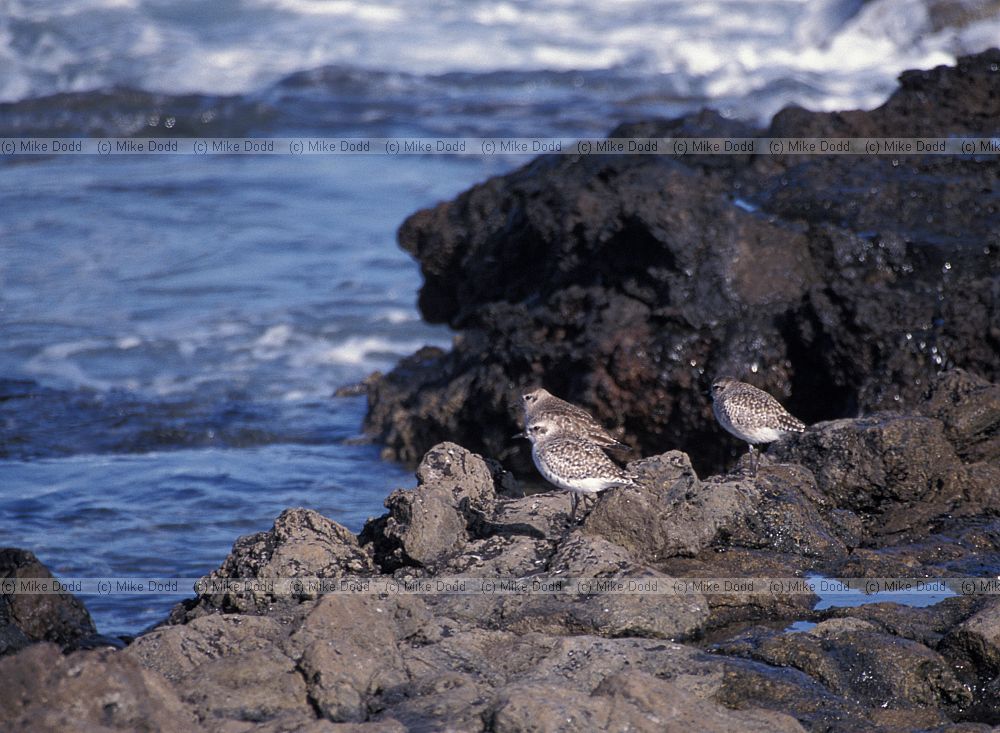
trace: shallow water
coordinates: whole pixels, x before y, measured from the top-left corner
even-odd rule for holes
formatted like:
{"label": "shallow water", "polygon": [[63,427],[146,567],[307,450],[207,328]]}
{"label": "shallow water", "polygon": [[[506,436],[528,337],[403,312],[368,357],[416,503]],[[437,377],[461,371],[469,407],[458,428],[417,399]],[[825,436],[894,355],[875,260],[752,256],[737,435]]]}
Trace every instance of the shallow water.
{"label": "shallow water", "polygon": [[819,625],[815,622],[803,621],[795,621],[788,626],[783,632],[788,633],[807,632]]}
{"label": "shallow water", "polygon": [[[0,482],[20,487],[18,498],[4,500],[5,525],[0,534],[0,545],[16,545],[32,549],[62,577],[199,577],[218,565],[236,537],[269,527],[275,517],[288,506],[305,506],[357,530],[387,488],[413,484],[406,472],[388,464],[380,464],[374,446],[276,444],[237,448],[205,448],[124,455],[84,455],[0,464]],[[161,620],[178,596],[133,595],[129,596],[90,596],[83,598],[104,632],[132,632]],[[342,413],[353,422],[361,415],[357,404]]]}
{"label": "shallow water", "polygon": [[861,590],[848,588],[845,584],[819,576],[811,576],[810,579],[816,583],[816,593],[821,599],[814,607],[814,611],[838,607],[854,607],[878,603],[893,603],[916,608],[928,607],[959,594],[947,588],[939,589],[929,583],[927,588],[908,591],[881,591],[869,594]]}

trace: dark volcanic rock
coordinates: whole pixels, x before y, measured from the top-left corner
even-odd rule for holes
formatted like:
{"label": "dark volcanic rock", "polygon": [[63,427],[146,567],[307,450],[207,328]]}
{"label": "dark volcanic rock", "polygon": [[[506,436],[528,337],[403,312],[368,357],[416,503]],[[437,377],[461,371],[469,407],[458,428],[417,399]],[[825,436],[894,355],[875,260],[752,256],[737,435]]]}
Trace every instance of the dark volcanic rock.
{"label": "dark volcanic rock", "polygon": [[[301,724],[309,710],[329,721],[432,729],[449,726],[465,730],[559,730],[568,725],[646,730],[676,727],[897,731],[948,726],[954,721],[993,721],[996,660],[991,600],[958,596],[926,610],[889,604],[813,611],[816,597],[805,593],[610,593],[581,591],[522,594],[437,593],[422,597],[327,596],[273,607],[244,624],[210,615],[139,638],[128,652],[169,679],[202,720],[258,720],[271,726]],[[420,465],[417,489],[394,492],[386,515],[367,524],[363,548],[371,547],[380,567],[399,581],[420,579],[457,584],[462,576],[527,582],[536,577],[591,580],[590,589],[612,589],[617,579],[669,585],[676,578],[796,577],[808,572],[917,577],[972,574],[1000,563],[1000,529],[970,468],[991,463],[988,408],[992,385],[945,373],[917,415],[884,415],[821,424],[772,451],[755,480],[742,473],[699,478],[685,454],[675,451],[629,463],[639,486],[604,492],[580,525],[568,524],[569,497],[558,491],[511,499],[497,494],[497,467],[453,443],[435,446]],[[240,680],[257,680],[246,665],[266,671],[281,696],[228,694]],[[782,633],[795,618],[823,622],[809,632]],[[916,519],[905,531],[890,531],[905,513]],[[696,708],[680,708],[679,700],[697,700]],[[690,709],[700,710],[701,723],[689,719]],[[699,638],[713,654],[697,650]]]}
{"label": "dark volcanic rock", "polygon": [[924,645],[882,633],[866,621],[851,618],[825,621],[807,632],[783,633],[768,629],[752,630],[733,640],[715,647],[720,652],[753,658],[773,665],[800,669],[819,681],[832,692],[861,702],[868,707],[958,707],[972,703],[972,692],[959,681],[947,661]]}
{"label": "dark volcanic rock", "polygon": [[[876,546],[918,542],[930,531],[947,532],[952,538],[945,543],[962,545],[982,555],[982,569],[989,573],[994,566],[983,553],[996,553],[996,542],[988,537],[971,538],[971,544],[953,538],[975,531],[960,522],[962,517],[994,518],[1000,511],[1000,398],[1000,390],[994,385],[959,369],[940,374],[930,386],[928,399],[916,407],[917,415],[882,413],[854,420],[839,420],[814,425],[804,434],[774,446],[767,456],[774,460],[796,462],[812,470],[824,499],[838,510],[826,514],[846,538],[847,523],[858,527],[853,545]],[[959,572],[978,573],[981,568],[969,567]],[[908,553],[919,556],[920,551],[911,547]]]}
{"label": "dark volcanic rock", "polygon": [[263,722],[293,731],[320,716],[331,721],[364,721],[370,714],[369,706],[387,688],[402,684],[407,680],[397,640],[422,638],[423,633],[434,637],[436,630],[421,599],[407,595],[385,600],[374,595],[331,594],[314,601],[273,607],[269,616],[243,615],[204,615],[184,624],[163,626],[139,638],[123,653],[162,675],[174,685],[180,697],[204,723],[218,726],[229,720]]}
{"label": "dark volcanic rock", "polygon": [[430,618],[420,598],[409,597],[385,600],[373,596],[327,596],[321,599],[310,612],[292,639],[292,643],[302,648],[300,665],[308,687],[310,699],[322,716],[334,721],[361,721],[367,718],[369,701],[384,689],[405,683],[408,679],[398,644],[399,640],[420,635]]}
{"label": "dark volcanic rock", "polygon": [[222,656],[204,663],[190,673],[179,678],[175,684],[179,695],[203,724],[213,727],[227,720],[250,721],[270,721],[282,718],[309,721],[315,717],[307,695],[306,684],[294,661],[275,649],[269,648]]}
{"label": "dark volcanic rock", "polygon": [[512,685],[504,689],[491,712],[490,724],[496,732],[586,730],[655,732],[690,730],[725,733],[736,730],[764,733],[791,733],[805,730],[794,718],[786,714],[767,710],[734,711],[707,699],[693,701],[690,686],[670,680],[664,680],[644,672],[625,672],[610,675],[590,693],[556,686]]}
{"label": "dark volcanic rock", "polygon": [[417,470],[418,488],[411,490],[402,489],[391,493],[385,503],[390,515],[368,524],[362,534],[362,541],[372,544],[376,562],[386,571],[405,565],[429,566],[439,563],[456,553],[469,538],[468,525],[484,513],[491,513],[496,498],[494,472],[484,459],[455,444],[444,443],[427,452]]}
{"label": "dark volcanic rock", "polygon": [[606,592],[618,581],[631,587],[665,590],[669,588],[671,578],[635,560],[625,548],[581,530],[574,530],[560,541],[554,554],[549,558],[546,576],[556,578],[585,579],[592,592],[576,594],[536,594],[532,597],[509,599],[494,612],[492,622],[495,626],[524,633],[531,631],[553,634],[577,633],[614,637],[664,638],[674,640],[691,638],[698,635],[709,619],[709,607],[704,597],[694,592],[682,595]]}
{"label": "dark volcanic rock", "polygon": [[186,732],[196,729],[196,717],[185,706],[168,683],[157,673],[143,668],[139,663],[123,654],[109,650],[76,652],[64,657],[56,646],[42,643],[0,661],[0,673],[4,694],[0,696],[0,730],[58,733],[71,730],[90,731],[141,731]]}
{"label": "dark volcanic rock", "polygon": [[1000,464],[1000,387],[963,370],[952,370],[942,374],[933,385],[928,401],[921,406],[920,411],[925,415],[939,419],[944,425],[946,437],[952,442],[958,455],[966,462],[988,462],[994,465]]}
{"label": "dark volcanic rock", "polygon": [[[97,633],[93,621],[83,604],[71,594],[4,594],[0,595],[0,655],[16,652],[33,642],[42,641],[54,642],[66,649],[74,648]],[[31,552],[14,548],[0,548],[0,580],[6,579],[53,578],[52,574]]]}
{"label": "dark volcanic rock", "polygon": [[787,466],[764,468],[756,481],[748,478],[714,477],[701,481],[695,474],[686,455],[677,451],[629,464],[629,470],[639,476],[640,486],[609,492],[587,519],[587,529],[627,548],[646,561],[657,561],[676,556],[694,556],[714,545],[763,549],[833,560],[846,553],[845,545],[821,516],[817,507],[833,508],[817,490],[812,474],[799,468]]}
{"label": "dark volcanic rock", "polygon": [[277,644],[289,634],[278,620],[270,617],[239,614],[201,616],[183,625],[163,625],[139,637],[125,650],[126,654],[135,658],[145,667],[156,671],[172,682],[180,680],[205,663],[218,658],[265,650]]}
{"label": "dark volcanic rock", "polygon": [[[413,215],[399,230],[400,244],[418,259],[425,279],[419,303],[427,320],[447,323],[459,332],[451,352],[424,349],[370,385],[367,430],[385,444],[386,455],[414,463],[430,446],[447,438],[489,455],[513,457],[516,470],[529,471],[528,449],[509,440],[519,418],[519,392],[541,383],[558,395],[584,406],[645,454],[676,447],[690,454],[700,471],[729,464],[735,443],[722,435],[712,420],[707,389],[713,377],[726,372],[744,376],[781,398],[794,413],[812,423],[879,409],[910,409],[939,369],[957,365],[993,380],[1000,376],[1000,195],[992,160],[953,156],[740,156],[698,157],[569,155],[540,158],[518,171],[480,184],[453,201]],[[816,113],[791,108],[777,115],[767,133],[776,136],[996,135],[1000,114],[1000,51],[962,59],[956,67],[904,73],[900,88],[884,106],[870,112]],[[615,136],[707,135],[720,131],[719,118],[703,114],[681,120],[624,126]],[[723,133],[753,135],[754,131],[729,122]]]}
{"label": "dark volcanic rock", "polygon": [[942,424],[930,418],[881,414],[854,420],[839,420],[814,426],[796,442],[778,445],[772,453],[779,460],[801,463],[815,474],[819,490],[838,508],[855,512],[862,520],[868,533],[880,536],[924,529],[932,519],[951,511],[966,494],[968,479],[965,467],[956,455],[952,444],[946,440]]}
{"label": "dark volcanic rock", "polygon": [[975,596],[953,596],[928,607],[910,607],[890,602],[868,604],[856,607],[832,607],[819,613],[817,618],[848,618],[866,621],[876,629],[892,636],[915,641],[929,648],[938,649],[944,636],[988,603],[988,599]]}
{"label": "dark volcanic rock", "polygon": [[981,683],[987,683],[1000,675],[1000,601],[992,598],[990,603],[949,631],[940,644],[943,653],[960,662],[960,667],[968,674],[975,672]]}
{"label": "dark volcanic rock", "polygon": [[[360,546],[356,537],[345,528],[312,510],[298,508],[285,510],[276,520],[271,530],[240,537],[220,568],[201,580],[208,583],[230,579],[263,580],[297,578],[336,578],[353,575],[366,575],[376,572],[371,556]],[[177,622],[219,609],[229,611],[252,611],[266,606],[278,599],[265,581],[245,593],[213,592],[209,586],[196,601],[179,604],[172,610],[171,621]],[[316,597],[316,592],[305,585],[292,598],[299,599]]]}

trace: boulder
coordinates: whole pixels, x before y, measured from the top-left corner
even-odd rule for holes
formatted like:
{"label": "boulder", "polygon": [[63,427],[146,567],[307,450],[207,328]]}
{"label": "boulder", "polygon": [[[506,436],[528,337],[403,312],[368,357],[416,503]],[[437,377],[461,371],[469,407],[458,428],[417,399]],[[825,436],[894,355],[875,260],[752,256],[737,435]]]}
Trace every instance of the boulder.
{"label": "boulder", "polygon": [[939,648],[943,654],[956,661],[966,677],[976,679],[982,684],[1000,676],[1000,600],[991,597],[989,602],[983,608],[949,630],[940,643]]}
{"label": "boulder", "polygon": [[551,559],[544,577],[555,581],[564,580],[572,592],[537,593],[518,603],[506,603],[498,623],[502,627],[521,632],[534,631],[552,634],[590,634],[611,637],[636,637],[678,640],[695,637],[708,621],[709,608],[705,598],[698,593],[674,594],[671,577],[635,561],[624,548],[576,529],[564,539]]}
{"label": "boulder", "polygon": [[250,652],[267,651],[287,635],[287,629],[274,617],[239,614],[214,614],[200,617],[182,625],[164,625],[138,637],[124,650],[124,654],[134,658],[146,668],[156,671],[172,682],[180,679],[207,662],[221,658]]}
{"label": "boulder", "polygon": [[[221,566],[200,581],[199,586],[204,588],[196,602],[178,604],[171,613],[171,621],[178,622],[216,611],[251,611],[263,608],[276,601],[316,598],[316,591],[306,584],[289,595],[279,593],[266,581],[296,578],[339,578],[347,576],[367,576],[377,573],[371,556],[359,545],[357,537],[344,527],[312,510],[299,508],[284,510],[270,530],[240,537]],[[258,585],[253,585],[245,592],[213,592],[211,584],[229,579],[264,580]]]}
{"label": "boulder", "polygon": [[343,595],[335,594],[322,597],[291,639],[291,643],[302,650],[299,664],[308,688],[309,699],[321,716],[335,722],[362,722],[368,717],[371,701],[386,689],[404,683],[407,677],[397,643],[399,636],[415,634],[426,615],[418,598],[405,596],[384,600],[372,595]]}
{"label": "boulder", "polygon": [[713,731],[726,732],[734,730],[755,731],[762,733],[804,731],[801,725],[790,715],[766,710],[731,710],[709,700],[692,699],[689,689],[684,685],[640,672],[625,672],[609,676],[590,694],[557,686],[515,685],[502,690],[492,712],[490,723],[495,731],[561,731],[569,729],[619,731]]}
{"label": "boulder", "polygon": [[0,677],[4,682],[4,693],[0,698],[0,728],[6,731],[59,732],[70,730],[89,731],[169,731],[187,732],[197,728],[197,719],[189,708],[183,704],[170,684],[157,673],[143,668],[135,659],[112,650],[79,651],[64,656],[57,645],[40,643],[0,660]]}
{"label": "boulder", "polygon": [[50,641],[66,649],[75,648],[96,635],[97,631],[93,621],[82,602],[70,593],[33,594],[29,593],[9,593],[2,589],[3,580],[14,581],[34,578],[53,579],[53,575],[30,551],[13,548],[0,548],[0,618],[0,656],[16,652],[33,642]]}
{"label": "boulder", "polygon": [[834,506],[819,492],[811,472],[792,466],[770,466],[762,469],[757,479],[738,476],[714,476],[699,481],[686,454],[674,451],[629,464],[629,470],[638,475],[637,486],[606,492],[585,523],[586,530],[627,548],[640,562],[655,563],[677,556],[695,556],[710,547],[763,549],[818,558],[830,561],[846,554],[846,544],[837,536],[838,522],[829,523],[821,514]]}
{"label": "boulder", "polygon": [[368,523],[362,533],[362,542],[371,546],[378,566],[387,571],[406,565],[430,566],[444,561],[459,550],[469,538],[468,525],[484,513],[491,513],[496,499],[494,469],[482,458],[455,444],[441,443],[426,454],[417,470],[418,487],[411,490],[403,489],[393,492],[384,502],[390,515]]}
{"label": "boulder", "polygon": [[213,728],[231,721],[244,721],[256,723],[279,720],[283,718],[312,719],[314,715],[305,679],[293,660],[273,647],[218,656],[203,663],[173,682],[179,696],[206,726]]}
{"label": "boulder", "polygon": [[940,420],[944,426],[946,437],[952,442],[958,455],[967,463],[991,462],[995,465],[1000,459],[1000,386],[959,368],[941,374],[931,386],[929,397],[918,409],[923,414]]}
{"label": "boulder", "polygon": [[772,665],[800,669],[835,694],[858,701],[870,708],[960,708],[972,703],[972,691],[960,682],[945,659],[929,648],[917,642],[884,634],[868,622],[853,617],[824,621],[808,631],[787,633],[764,628],[751,629],[731,641],[714,647],[719,652],[756,659]]}
{"label": "boulder", "polygon": [[941,421],[930,418],[882,413],[858,419],[846,419],[817,424],[796,439],[777,444],[768,454],[777,460],[800,463],[814,473],[819,491],[837,508],[855,513],[861,520],[870,542],[885,542],[905,532],[925,532],[931,521],[952,511],[967,493],[968,473],[945,435]]}

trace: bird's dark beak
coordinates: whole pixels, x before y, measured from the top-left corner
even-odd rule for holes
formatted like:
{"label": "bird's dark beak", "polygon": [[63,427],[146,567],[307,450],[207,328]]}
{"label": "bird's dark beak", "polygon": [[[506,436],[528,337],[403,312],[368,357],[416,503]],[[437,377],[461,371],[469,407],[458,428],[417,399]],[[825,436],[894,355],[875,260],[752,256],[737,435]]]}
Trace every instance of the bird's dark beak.
{"label": "bird's dark beak", "polygon": [[522,432],[517,433],[512,436],[512,439],[524,438],[528,438],[527,437],[526,433]]}

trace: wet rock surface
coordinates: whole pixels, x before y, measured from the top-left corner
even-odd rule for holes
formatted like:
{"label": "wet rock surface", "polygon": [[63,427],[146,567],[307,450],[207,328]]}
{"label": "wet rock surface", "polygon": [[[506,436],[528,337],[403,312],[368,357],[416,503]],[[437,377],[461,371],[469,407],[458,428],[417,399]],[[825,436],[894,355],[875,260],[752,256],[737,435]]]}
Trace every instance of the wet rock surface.
{"label": "wet rock surface", "polygon": [[[18,651],[34,642],[45,641],[54,643],[68,650],[83,646],[97,637],[97,630],[83,603],[69,593],[37,594],[9,594],[5,588],[0,595],[0,656]],[[29,551],[13,548],[0,548],[0,582],[15,582],[33,579],[53,579],[51,572]]]}
{"label": "wet rock surface", "polygon": [[[937,371],[958,366],[994,382],[1000,375],[1000,195],[992,158],[950,156],[579,156],[547,156],[410,217],[399,230],[399,243],[419,261],[424,278],[419,304],[427,320],[447,323],[458,333],[451,352],[424,348],[369,384],[368,430],[393,458],[413,463],[441,440],[454,440],[528,475],[531,469],[528,447],[509,440],[518,425],[520,392],[537,384],[589,410],[646,456],[674,448],[687,452],[701,474],[732,466],[737,441],[719,437],[709,407],[708,387],[715,376],[733,374],[769,391],[805,422],[853,417],[881,410],[913,410]],[[818,114],[794,108],[781,111],[764,131],[705,112],[677,120],[625,125],[613,136],[901,137],[927,135],[995,135],[1000,114],[1000,50],[961,59],[957,66],[904,73],[898,90],[880,109]]]}
{"label": "wet rock surface", "polygon": [[769,629],[753,630],[713,648],[723,653],[755,659],[777,666],[799,669],[818,681],[835,694],[858,701],[866,707],[958,707],[972,703],[972,693],[959,679],[946,660],[923,644],[882,633],[871,623],[855,618],[825,620],[809,631],[786,633]]}
{"label": "wet rock surface", "polygon": [[[521,497],[499,465],[451,442],[436,446],[423,458],[415,487],[390,493],[385,514],[370,521],[358,537],[311,510],[288,509],[269,531],[240,538],[220,568],[205,579],[319,578],[352,585],[357,592],[212,594],[210,590],[176,607],[168,620],[121,650],[79,651],[65,656],[52,644],[34,644],[0,661],[0,677],[10,691],[0,703],[0,729],[57,731],[70,717],[95,729],[212,729],[242,731],[408,731],[713,730],[838,731],[984,730],[1000,721],[1000,608],[991,594],[954,595],[922,609],[888,602],[823,607],[814,592],[776,587],[746,594],[692,585],[694,579],[995,576],[1000,563],[1000,508],[975,466],[997,466],[990,384],[961,371],[941,374],[915,412],[821,423],[769,450],[755,479],[739,465],[732,474],[699,477],[686,454],[676,450],[628,463],[638,486],[604,492],[580,524],[569,523],[569,495],[556,491]],[[399,589],[422,583],[431,593],[366,592],[364,578],[382,579]],[[573,578],[572,592],[542,593],[536,584]]]}

